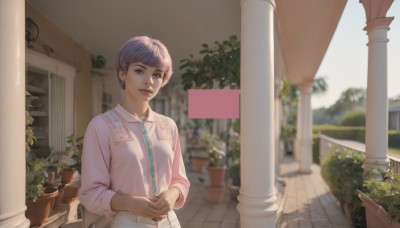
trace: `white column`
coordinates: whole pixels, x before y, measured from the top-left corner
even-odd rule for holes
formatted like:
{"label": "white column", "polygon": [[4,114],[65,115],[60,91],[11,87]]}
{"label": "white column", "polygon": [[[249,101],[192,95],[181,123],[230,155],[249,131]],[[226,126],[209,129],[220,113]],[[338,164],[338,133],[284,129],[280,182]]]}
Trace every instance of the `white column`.
{"label": "white column", "polygon": [[0,35],[1,33],[0,46],[0,107],[2,107],[0,111],[0,187],[0,227],[4,228],[25,227],[29,227],[29,221],[25,217],[25,123],[25,39],[25,0],[0,0]]}
{"label": "white column", "polygon": [[297,113],[296,132],[296,137],[294,143],[294,149],[293,153],[294,157],[297,162],[300,162],[301,149],[302,130],[303,126],[301,125],[303,124],[302,120],[303,110],[302,111],[303,106],[302,104],[303,100],[302,96],[299,96],[298,101]]}
{"label": "white column", "polygon": [[312,157],[312,120],[311,97],[311,83],[305,83],[300,86],[300,90],[301,94],[300,95],[301,101],[299,105],[301,106],[300,111],[300,119],[298,118],[301,127],[298,132],[298,148],[299,152],[298,153],[300,166],[299,171],[303,173],[311,173]]}
{"label": "white column", "polygon": [[277,209],[275,189],[274,150],[274,37],[273,20],[275,4],[274,0],[241,0],[241,7],[241,109],[241,187],[240,191],[238,209],[240,216],[241,227],[261,228],[262,227],[276,227],[275,218]]}
{"label": "white column", "polygon": [[388,29],[393,17],[385,17],[390,6],[393,1],[371,0],[364,0],[362,1],[367,17],[367,26],[365,27],[368,37],[368,70],[367,91],[366,126],[366,148],[364,166],[364,170],[368,170],[380,168],[387,169],[389,161],[387,156],[388,144],[388,112],[387,79],[387,41],[388,43],[387,35]]}

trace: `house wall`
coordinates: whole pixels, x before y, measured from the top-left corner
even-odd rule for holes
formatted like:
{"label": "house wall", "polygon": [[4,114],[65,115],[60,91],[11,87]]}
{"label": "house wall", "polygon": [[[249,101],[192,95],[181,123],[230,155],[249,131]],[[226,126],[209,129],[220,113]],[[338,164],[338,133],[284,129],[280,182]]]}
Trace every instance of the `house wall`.
{"label": "house wall", "polygon": [[396,111],[398,112],[390,112],[389,115],[389,130],[400,130],[400,111]]}
{"label": "house wall", "polygon": [[33,45],[33,50],[42,53],[67,64],[73,67],[77,70],[77,74],[74,80],[74,107],[75,133],[78,137],[84,135],[86,127],[92,117],[91,76],[91,55],[89,51],[66,34],[59,28],[52,23],[37,10],[28,3],[26,3],[26,17],[32,18],[39,28],[39,36],[37,41]]}

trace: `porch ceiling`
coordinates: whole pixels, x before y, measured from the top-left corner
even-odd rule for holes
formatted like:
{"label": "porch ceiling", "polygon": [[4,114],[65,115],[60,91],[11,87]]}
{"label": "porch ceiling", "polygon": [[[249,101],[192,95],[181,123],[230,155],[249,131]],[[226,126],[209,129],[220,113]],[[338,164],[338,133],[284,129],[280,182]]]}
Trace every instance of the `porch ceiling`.
{"label": "porch ceiling", "polygon": [[174,72],[179,71],[179,60],[189,57],[189,54],[197,55],[203,43],[211,44],[215,41],[221,41],[227,39],[232,35],[237,35],[240,39],[240,7],[239,0],[170,0],[166,1],[146,0],[142,1],[122,0],[70,0],[66,1],[58,0],[28,0],[26,1],[76,41],[86,47],[91,53],[103,55],[107,60],[107,66],[112,67],[115,54],[124,41],[134,36],[141,35],[147,35],[161,40],[169,49],[174,62]]}
{"label": "porch ceiling", "polygon": [[[148,35],[159,39],[164,42],[169,49],[173,58],[175,72],[179,71],[179,60],[187,58],[189,54],[197,54],[202,44],[226,39],[231,35],[237,35],[240,39],[240,0],[184,0],[157,1],[153,0],[139,1],[118,0],[114,1],[102,0],[70,0],[66,1],[44,0],[27,0],[27,2],[39,11],[62,30],[95,55],[100,54],[107,58],[107,67],[112,67],[114,56],[117,50],[124,41],[135,35]],[[306,80],[312,80],[319,67],[336,28],[347,1],[343,0],[310,0],[296,1],[276,0],[276,24],[279,32],[276,37],[278,65],[275,66],[278,74],[286,74],[293,83],[298,84]]]}
{"label": "porch ceiling", "polygon": [[312,81],[321,63],[335,31],[347,1],[345,0],[308,0],[298,1],[276,0],[276,11],[278,30],[280,34],[280,40],[283,57],[285,63],[287,76],[292,83],[296,84],[300,84],[306,81]]}

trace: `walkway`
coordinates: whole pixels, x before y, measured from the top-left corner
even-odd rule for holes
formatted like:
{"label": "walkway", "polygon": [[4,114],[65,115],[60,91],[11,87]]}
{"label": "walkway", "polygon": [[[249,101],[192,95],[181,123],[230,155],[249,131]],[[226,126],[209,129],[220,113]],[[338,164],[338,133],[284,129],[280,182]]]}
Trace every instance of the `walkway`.
{"label": "walkway", "polygon": [[[313,174],[297,174],[298,166],[291,157],[286,157],[281,166],[282,180],[286,181],[286,186],[282,189],[286,194],[280,203],[280,211],[281,219],[276,226],[282,228],[288,227],[293,228],[301,227],[320,228],[331,227],[350,228],[351,226],[343,214],[341,209],[338,203],[323,180],[320,174],[319,166],[313,165]],[[204,194],[204,187],[207,182],[207,173],[194,173],[188,165],[188,176],[191,181],[191,189],[185,207],[177,212],[180,221],[183,228],[236,228],[240,227],[239,218],[239,214],[236,209],[238,201],[229,197],[229,192],[227,189],[224,201],[219,204],[213,204],[206,202]]]}
{"label": "walkway", "polygon": [[204,187],[206,186],[208,177],[206,172],[200,173],[192,172],[189,166],[185,166],[188,167],[187,174],[191,182],[191,186],[189,195],[184,208],[180,210],[176,211],[178,217],[182,227],[187,228],[240,228],[239,219],[239,214],[236,209],[238,201],[230,198],[228,189],[226,188],[225,197],[223,202],[218,204],[213,204],[209,203],[205,200]]}
{"label": "walkway", "polygon": [[281,220],[277,227],[286,228],[284,227],[296,228],[301,227],[308,228],[326,228],[330,227],[341,228],[348,228],[352,227],[347,219],[344,215],[339,204],[336,199],[332,194],[320,175],[320,167],[314,164],[312,167],[312,174],[301,174],[297,172],[298,168],[298,164],[294,162],[292,157],[286,157],[281,166],[281,172],[287,184],[285,198],[281,215]]}

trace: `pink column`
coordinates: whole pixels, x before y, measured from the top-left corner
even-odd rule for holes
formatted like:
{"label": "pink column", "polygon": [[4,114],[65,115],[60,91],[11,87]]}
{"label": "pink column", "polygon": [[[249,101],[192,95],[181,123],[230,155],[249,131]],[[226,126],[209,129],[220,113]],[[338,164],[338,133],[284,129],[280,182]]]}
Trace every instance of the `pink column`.
{"label": "pink column", "polygon": [[0,73],[0,104],[1,108],[0,115],[0,216],[0,227],[14,228],[15,227],[29,227],[29,221],[25,217],[25,123],[25,36],[25,0],[0,0]]}
{"label": "pink column", "polygon": [[388,118],[387,73],[387,41],[388,43],[387,34],[390,24],[394,18],[385,16],[394,0],[362,0],[361,2],[365,8],[367,23],[366,29],[368,37],[368,69],[367,92],[366,134],[366,150],[365,154],[366,158],[364,162],[364,169],[368,170],[380,168],[386,169],[388,166],[387,149],[388,151]]}

